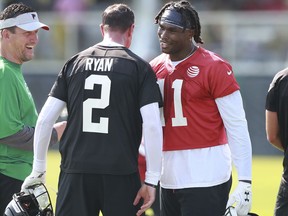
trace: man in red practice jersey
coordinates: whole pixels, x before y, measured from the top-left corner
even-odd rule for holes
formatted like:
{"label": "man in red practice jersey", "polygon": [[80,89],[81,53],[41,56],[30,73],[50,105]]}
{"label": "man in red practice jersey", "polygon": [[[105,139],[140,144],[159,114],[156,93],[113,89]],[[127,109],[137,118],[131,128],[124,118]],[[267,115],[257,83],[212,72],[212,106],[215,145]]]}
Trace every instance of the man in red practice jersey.
{"label": "man in red practice jersey", "polygon": [[[198,14],[189,2],[185,1],[167,3],[156,16],[155,21],[159,25],[158,34],[162,54],[157,57],[150,62],[157,76],[164,101],[163,118],[164,141],[163,166],[161,181],[161,216],[173,216],[177,215],[186,216],[223,216],[227,206],[235,205],[238,215],[247,215],[251,207],[251,176],[252,152],[250,138],[239,86],[234,76],[231,65],[216,54],[195,44],[203,44],[201,36],[201,27]],[[232,182],[231,173],[233,160],[238,173],[238,186],[228,199]]]}

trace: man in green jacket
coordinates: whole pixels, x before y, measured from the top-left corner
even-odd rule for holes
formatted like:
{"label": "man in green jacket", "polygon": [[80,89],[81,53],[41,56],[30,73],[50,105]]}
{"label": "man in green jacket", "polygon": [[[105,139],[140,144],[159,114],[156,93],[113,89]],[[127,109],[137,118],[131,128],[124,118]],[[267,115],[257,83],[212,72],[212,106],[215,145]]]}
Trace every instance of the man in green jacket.
{"label": "man in green jacket", "polygon": [[[38,42],[38,30],[41,28],[49,31],[49,27],[39,21],[37,13],[31,8],[21,3],[18,4],[12,4],[6,7],[0,14],[0,94],[0,215],[3,215],[5,208],[12,198],[13,194],[20,191],[24,178],[31,172],[33,157],[33,141],[34,129],[38,115],[32,96],[24,79],[21,69],[21,65],[25,62],[30,61],[34,56],[35,47]],[[56,143],[61,137],[66,125],[66,122],[55,123],[51,137],[50,144]]]}

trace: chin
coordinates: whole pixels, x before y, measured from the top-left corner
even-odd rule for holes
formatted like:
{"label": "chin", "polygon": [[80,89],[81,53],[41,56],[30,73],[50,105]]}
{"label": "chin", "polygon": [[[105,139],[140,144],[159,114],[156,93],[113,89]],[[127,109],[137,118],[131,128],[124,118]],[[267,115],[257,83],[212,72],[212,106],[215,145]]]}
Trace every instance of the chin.
{"label": "chin", "polygon": [[170,54],[170,51],[164,48],[161,48],[162,53],[169,54]]}
{"label": "chin", "polygon": [[33,59],[34,56],[31,56],[27,57],[27,55],[25,59],[23,59],[23,62],[27,62]]}

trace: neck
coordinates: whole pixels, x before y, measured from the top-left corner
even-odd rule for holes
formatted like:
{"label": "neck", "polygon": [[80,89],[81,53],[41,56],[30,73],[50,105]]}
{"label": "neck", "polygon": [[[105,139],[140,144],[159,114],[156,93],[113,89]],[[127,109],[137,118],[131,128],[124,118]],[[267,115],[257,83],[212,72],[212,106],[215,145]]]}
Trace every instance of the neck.
{"label": "neck", "polygon": [[108,42],[121,44],[127,48],[129,48],[131,44],[133,31],[134,29],[134,24],[129,27],[125,32],[120,31],[116,29],[110,28],[102,24],[101,23],[100,27],[103,38],[103,41]]}
{"label": "neck", "polygon": [[5,45],[3,43],[0,45],[1,47],[0,52],[0,56],[1,56],[6,59],[10,61],[11,62],[18,64],[23,64],[23,60],[22,62],[19,58],[17,58],[14,56],[13,55],[11,52],[7,51],[6,52]]}
{"label": "neck", "polygon": [[123,35],[115,34],[105,34],[103,38],[104,43],[105,42],[112,43],[116,43],[124,46],[125,44],[125,37],[124,39]]}
{"label": "neck", "polygon": [[197,49],[197,46],[193,45],[190,48],[178,55],[171,55],[171,54],[169,55],[172,62],[173,61],[180,61],[185,59],[192,55]]}

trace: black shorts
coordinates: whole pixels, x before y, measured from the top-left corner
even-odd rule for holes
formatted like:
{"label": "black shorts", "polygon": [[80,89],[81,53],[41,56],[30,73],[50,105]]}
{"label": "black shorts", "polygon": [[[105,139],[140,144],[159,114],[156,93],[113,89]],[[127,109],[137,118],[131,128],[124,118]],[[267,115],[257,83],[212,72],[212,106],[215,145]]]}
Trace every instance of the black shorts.
{"label": "black shorts", "polygon": [[92,216],[90,215],[98,216],[101,210],[103,216],[135,216],[142,203],[140,203],[136,206],[132,205],[137,193],[141,186],[140,178],[138,173],[127,175],[111,175],[89,174],[73,174],[61,172],[60,174],[58,186],[59,189],[56,202],[56,215],[59,216]]}
{"label": "black shorts", "polygon": [[276,201],[276,203],[274,215],[277,216],[287,216],[288,212],[288,182],[282,177],[278,193]]}
{"label": "black shorts", "polygon": [[222,216],[224,215],[232,183],[232,177],[230,180],[223,184],[211,187],[192,188],[178,189],[167,189],[161,188],[161,216],[195,216]]}
{"label": "black shorts", "polygon": [[2,174],[1,172],[0,174],[0,215],[3,215],[6,208],[6,207],[12,199],[13,194],[21,191],[21,187],[23,183],[23,181],[12,178]]}

